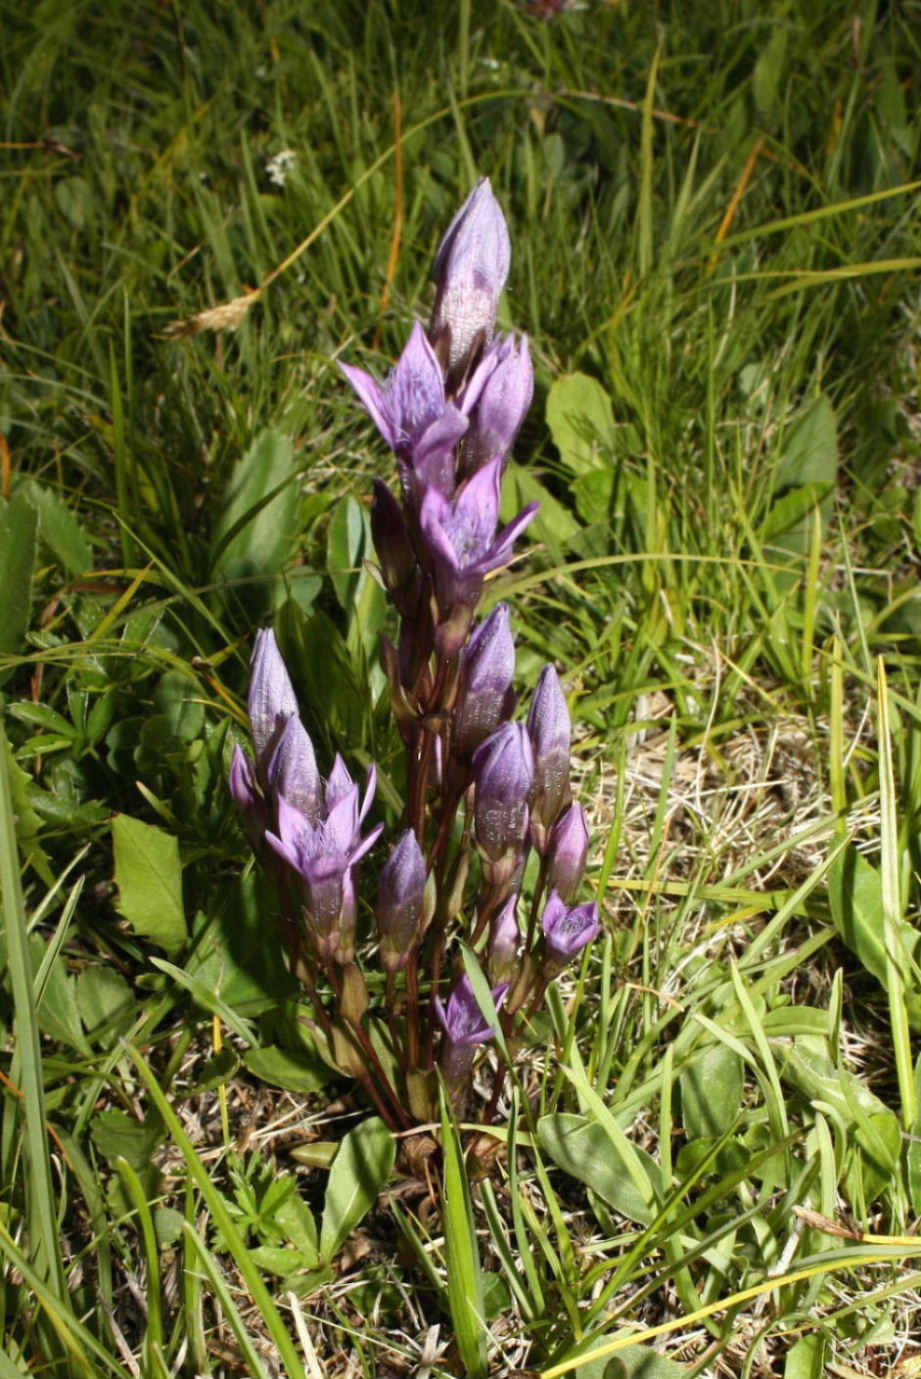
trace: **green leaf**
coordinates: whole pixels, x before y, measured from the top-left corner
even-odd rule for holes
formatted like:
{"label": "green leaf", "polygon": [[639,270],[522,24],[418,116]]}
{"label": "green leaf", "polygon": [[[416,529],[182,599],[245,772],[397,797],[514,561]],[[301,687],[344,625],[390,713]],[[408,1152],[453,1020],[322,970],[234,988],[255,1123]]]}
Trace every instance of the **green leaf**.
{"label": "green leaf", "polygon": [[546,418],[554,442],[565,465],[577,476],[608,463],[606,457],[599,454],[599,447],[610,447],[613,442],[614,419],[611,399],[600,383],[587,375],[577,372],[557,379],[551,387],[547,399]]}
{"label": "green leaf", "polygon": [[836,419],[831,403],[826,395],[821,394],[795,421],[787,434],[785,446],[774,475],[774,492],[779,493],[789,487],[811,484],[833,485],[837,478],[838,451]]}
{"label": "green leaf", "polygon": [[187,934],[182,897],[182,873],[177,839],[160,829],[125,815],[117,815],[112,824],[115,867],[115,881],[119,892],[118,909],[137,934],[150,939],[172,955],[184,946]]}
{"label": "green leaf", "polygon": [[[18,494],[8,502],[0,501],[0,612],[0,654],[18,655],[24,651],[24,636],[29,624],[31,607],[31,584],[36,554],[38,515],[25,496]],[[8,670],[0,673],[0,683],[8,674]]]}
{"label": "green leaf", "polygon": [[391,1172],[395,1158],[395,1142],[390,1131],[381,1119],[374,1117],[363,1122],[345,1136],[332,1166],[326,1196],[320,1236],[320,1257],[327,1261],[332,1261],[351,1232],[372,1207]]}
{"label": "green leaf", "polygon": [[22,485],[21,490],[38,515],[41,540],[48,546],[62,567],[72,576],[78,576],[92,570],[94,562],[90,541],[70,507],[53,491],[30,479]]}
{"label": "green leaf", "polygon": [[580,1365],[573,1373],[573,1379],[682,1379],[690,1373],[688,1366],[682,1365],[647,1345],[628,1346],[613,1357],[606,1357]]}
{"label": "green leaf", "polygon": [[730,1130],[740,1112],[744,1088],[744,1074],[742,1059],[727,1045],[716,1043],[703,1050],[681,1074],[679,1080],[682,1114],[685,1132],[689,1139],[708,1138],[717,1139]]}
{"label": "green leaf", "polygon": [[[294,479],[293,448],[290,438],[281,432],[269,428],[261,433],[234,467],[214,529],[212,541],[213,572],[230,580],[256,579],[270,582],[293,556],[298,535],[299,492]],[[264,607],[271,603],[270,592],[264,587],[248,601]]]}
{"label": "green leaf", "polygon": [[316,1268],[319,1263],[319,1252],[316,1222],[312,1212],[295,1190],[275,1209],[274,1222],[282,1230],[289,1241],[307,1259],[307,1268]]}
{"label": "green leaf", "polygon": [[313,1060],[303,1055],[293,1053],[274,1045],[251,1049],[243,1055],[244,1066],[256,1077],[274,1086],[300,1093],[315,1092],[329,1083],[333,1076],[331,1069],[318,1058]]}
{"label": "green leaf", "polygon": [[91,1137],[98,1152],[112,1164],[119,1158],[124,1158],[138,1173],[150,1168],[153,1154],[165,1138],[165,1127],[159,1116],[153,1115],[143,1124],[121,1110],[105,1110],[94,1117],[90,1129]]}
{"label": "green leaf", "polygon": [[[545,1115],[538,1124],[538,1137],[541,1146],[557,1165],[595,1192],[618,1213],[641,1224],[647,1224],[654,1218],[654,1209],[644,1200],[626,1165],[617,1154],[615,1145],[603,1127],[582,1116],[568,1113]],[[633,1150],[654,1189],[661,1193],[661,1171],[653,1159],[644,1151],[633,1145]]]}
{"label": "green leaf", "polygon": [[447,1298],[459,1355],[468,1379],[484,1379],[488,1371],[487,1330],[483,1279],[469,1187],[458,1130],[442,1089],[441,1100],[441,1119],[444,1163],[443,1172],[443,1215],[447,1279]]}
{"label": "green leaf", "polygon": [[820,1331],[801,1336],[786,1354],[783,1375],[783,1379],[822,1379],[826,1373],[825,1363],[826,1355],[826,1338]]}
{"label": "green leaf", "polygon": [[370,551],[370,527],[364,511],[354,497],[349,496],[342,500],[333,511],[327,535],[327,558],[330,578],[340,604],[344,610],[349,611],[361,573],[361,561]]}
{"label": "green leaf", "polygon": [[533,501],[538,500],[541,505],[527,530],[527,540],[548,545],[552,551],[567,545],[581,530],[580,525],[574,518],[568,508],[556,499],[530,470],[511,462],[507,471],[502,488],[501,520],[508,523],[526,506]]}
{"label": "green leaf", "polygon": [[[882,884],[881,875],[854,846],[849,846],[833,863],[828,872],[828,892],[831,915],[840,936],[866,969],[885,987],[887,976]],[[893,956],[903,970],[908,1020],[914,1030],[921,1030],[921,991],[911,973],[912,963],[921,964],[921,932],[905,920],[898,920],[893,927],[895,939],[901,947]]]}
{"label": "green leaf", "polygon": [[770,508],[761,529],[761,536],[764,541],[771,541],[800,523],[815,507],[823,502],[834,489],[834,484],[810,482],[793,488],[776,501]]}
{"label": "green leaf", "polygon": [[130,1023],[134,1013],[134,999],[130,986],[123,976],[112,967],[98,966],[85,966],[76,979],[76,1000],[79,1014],[90,1040],[103,1040],[107,1045],[113,1042],[118,1032]]}

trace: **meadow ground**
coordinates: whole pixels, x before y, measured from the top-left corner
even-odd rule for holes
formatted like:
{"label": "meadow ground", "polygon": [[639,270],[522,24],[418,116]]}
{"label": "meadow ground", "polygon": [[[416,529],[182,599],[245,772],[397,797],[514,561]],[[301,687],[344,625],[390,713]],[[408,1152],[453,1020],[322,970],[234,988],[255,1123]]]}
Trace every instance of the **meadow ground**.
{"label": "meadow ground", "polygon": [[[731,0],[667,6],[399,0],[112,0],[3,4],[0,476],[1,891],[0,1378],[308,1376],[783,1377],[921,1375],[918,1203],[921,1199],[919,900],[921,896],[921,501],[918,488],[918,4]],[[538,496],[541,514],[496,592],[512,604],[522,692],[551,659],[568,689],[604,934],[535,1019],[485,1177],[463,1170],[464,1129],[444,1145],[454,1210],[411,1173],[355,1169],[366,1103],[306,1047],[266,896],[226,786],[230,747],[246,733],[244,703],[254,628],[275,617],[319,751],[382,764],[381,819],[399,816],[400,757],[376,653],[386,607],[364,563],[371,481],[394,463],[343,384],[340,358],[384,372],[431,303],[431,255],[477,175],[488,175],[508,217],[515,253],[500,323],[529,331],[538,387],[505,487],[509,513]]]}

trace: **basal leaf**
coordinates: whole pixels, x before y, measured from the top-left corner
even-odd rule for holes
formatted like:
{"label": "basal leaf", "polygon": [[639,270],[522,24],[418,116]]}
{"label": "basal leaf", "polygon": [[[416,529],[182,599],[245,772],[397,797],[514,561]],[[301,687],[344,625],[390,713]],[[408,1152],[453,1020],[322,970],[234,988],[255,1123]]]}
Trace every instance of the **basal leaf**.
{"label": "basal leaf", "polygon": [[333,1260],[351,1232],[369,1211],[390,1175],[395,1160],[395,1142],[390,1131],[381,1119],[374,1117],[363,1122],[345,1136],[333,1163],[326,1195],[320,1238],[320,1257],[327,1261]]}
{"label": "basal leaf", "polygon": [[[617,1155],[615,1146],[603,1127],[582,1116],[567,1113],[545,1115],[539,1122],[538,1133],[540,1145],[556,1164],[595,1192],[614,1210],[631,1220],[647,1225],[654,1216],[653,1208],[644,1200],[626,1165]],[[657,1192],[661,1186],[660,1168],[650,1156],[636,1146],[632,1147],[650,1181]]]}
{"label": "basal leaf", "polygon": [[[7,502],[0,501],[0,639],[0,653],[18,655],[24,650],[23,639],[29,624],[31,605],[31,582],[35,562],[38,519],[36,511],[22,494],[18,494]],[[8,675],[8,671],[0,675],[0,681]]]}
{"label": "basal leaf", "polygon": [[557,379],[551,387],[547,401],[546,416],[550,431],[564,464],[577,476],[607,462],[599,454],[599,446],[611,446],[614,425],[613,410],[609,395],[598,381],[579,371]]}

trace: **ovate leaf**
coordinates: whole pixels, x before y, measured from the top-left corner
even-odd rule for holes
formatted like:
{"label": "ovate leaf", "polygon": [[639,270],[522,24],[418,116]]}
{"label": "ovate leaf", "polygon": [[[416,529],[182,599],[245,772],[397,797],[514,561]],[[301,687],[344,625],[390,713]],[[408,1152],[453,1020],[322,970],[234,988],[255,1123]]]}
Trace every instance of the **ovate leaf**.
{"label": "ovate leaf", "polygon": [[172,955],[184,946],[187,934],[182,895],[182,873],[177,839],[160,829],[124,815],[115,817],[112,828],[115,866],[115,880],[118,890],[117,908],[137,934],[150,939]]}
{"label": "ovate leaf", "polygon": [[320,1254],[322,1259],[332,1261],[350,1234],[374,1204],[393,1167],[395,1156],[395,1144],[392,1134],[381,1119],[374,1117],[363,1122],[345,1136],[332,1166],[326,1197],[320,1236]]}
{"label": "ovate leaf", "polygon": [[554,381],[548,396],[546,413],[548,425],[563,462],[576,476],[607,462],[598,452],[600,447],[611,447],[614,423],[611,399],[600,383],[587,375],[577,372]]}

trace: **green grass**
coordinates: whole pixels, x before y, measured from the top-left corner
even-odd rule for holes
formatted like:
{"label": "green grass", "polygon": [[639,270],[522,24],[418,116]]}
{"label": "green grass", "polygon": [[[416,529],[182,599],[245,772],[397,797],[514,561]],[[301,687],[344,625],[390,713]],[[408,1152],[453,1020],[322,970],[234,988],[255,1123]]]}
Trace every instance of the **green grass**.
{"label": "green grass", "polygon": [[[3,949],[1,953],[0,1376],[149,1376],[477,1374],[806,1376],[919,1373],[919,876],[921,872],[921,505],[917,496],[918,6],[707,4],[659,10],[595,0],[546,22],[520,4],[238,3],[5,5],[2,116],[0,656]],[[477,174],[489,174],[509,218],[515,253],[502,321],[530,332],[538,390],[508,481],[510,505],[542,497],[534,545],[498,584],[514,607],[521,689],[553,658],[570,690],[606,936],[538,1018],[490,1154],[472,1130],[447,1133],[445,1218],[421,1179],[389,1176],[389,1145],[353,1202],[348,1167],[366,1104],[310,1050],[225,781],[255,626],[271,615],[292,649],[311,616],[315,649],[292,665],[320,751],[381,762],[384,818],[398,813],[398,755],[375,658],[382,609],[352,517],[391,462],[345,390],[339,357],[385,369],[430,301],[429,266],[440,235]],[[261,288],[236,330],[174,335],[168,327]],[[265,167],[283,148],[297,155],[282,188]],[[134,905],[131,883],[161,887],[156,906]]]}

